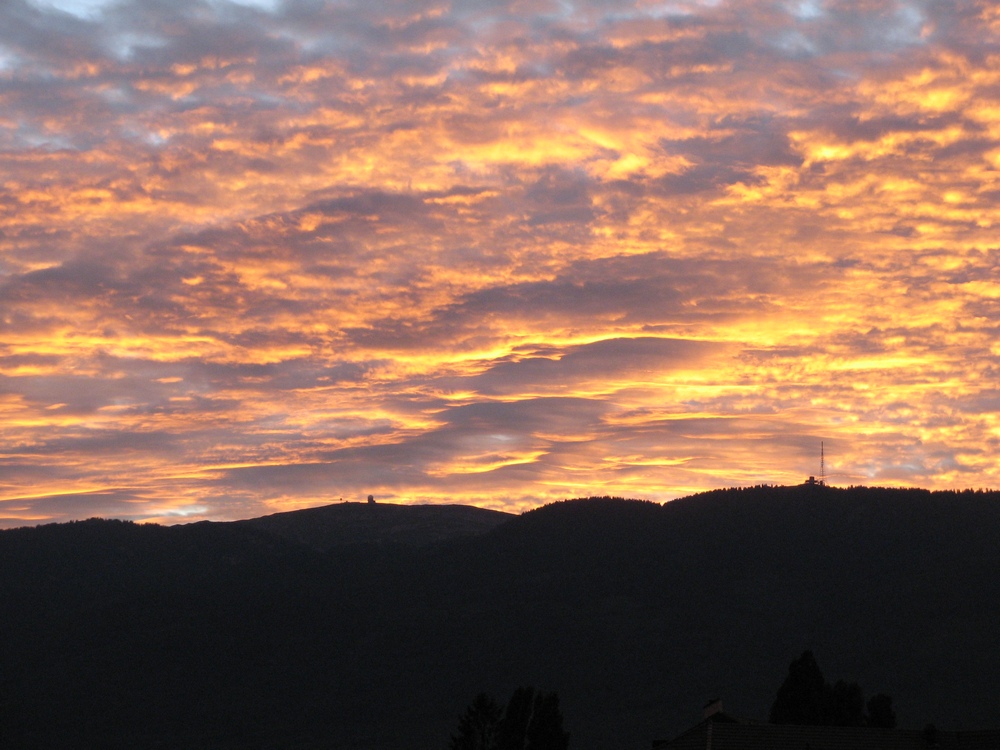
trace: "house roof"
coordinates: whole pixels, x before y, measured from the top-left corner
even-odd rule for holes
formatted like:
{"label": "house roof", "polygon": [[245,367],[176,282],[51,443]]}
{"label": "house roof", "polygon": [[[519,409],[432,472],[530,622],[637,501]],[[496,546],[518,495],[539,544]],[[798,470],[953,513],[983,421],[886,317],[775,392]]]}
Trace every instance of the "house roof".
{"label": "house roof", "polygon": [[850,727],[783,725],[744,721],[724,714],[716,714],[670,741],[657,741],[653,743],[654,750],[996,750],[1000,747],[1000,730],[966,731],[959,732]]}

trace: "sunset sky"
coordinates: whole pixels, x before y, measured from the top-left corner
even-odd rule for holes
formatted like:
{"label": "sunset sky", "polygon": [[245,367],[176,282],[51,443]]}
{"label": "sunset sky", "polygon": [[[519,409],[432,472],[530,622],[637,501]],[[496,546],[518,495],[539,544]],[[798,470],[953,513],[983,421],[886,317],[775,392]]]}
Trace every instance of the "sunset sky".
{"label": "sunset sky", "polygon": [[1000,487],[1000,14],[995,2],[926,1],[480,2],[272,0],[4,0],[0,16],[0,527],[100,516],[166,522],[233,519],[374,495],[387,503],[460,502],[516,512],[558,499],[607,494],[664,501],[706,489],[764,483],[796,484],[817,473],[822,440],[830,483],[945,488]]}

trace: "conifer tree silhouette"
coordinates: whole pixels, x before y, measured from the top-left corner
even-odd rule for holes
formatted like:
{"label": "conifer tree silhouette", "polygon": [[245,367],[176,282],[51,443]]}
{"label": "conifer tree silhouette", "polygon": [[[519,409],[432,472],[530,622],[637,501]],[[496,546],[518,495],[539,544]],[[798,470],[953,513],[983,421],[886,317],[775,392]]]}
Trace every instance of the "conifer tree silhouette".
{"label": "conifer tree silhouette", "polygon": [[809,725],[895,727],[895,715],[892,710],[892,699],[888,695],[878,694],[866,703],[859,683],[839,680],[832,686],[825,680],[811,651],[807,650],[790,664],[788,674],[778,691],[770,713],[769,722],[779,724],[796,724]]}
{"label": "conifer tree silhouette", "polygon": [[531,687],[519,687],[513,693],[504,710],[499,707],[493,699],[484,693],[477,696],[460,720],[457,733],[450,738],[449,750],[568,750],[569,734],[563,729],[563,719],[557,694],[540,692]]}
{"label": "conifer tree silhouette", "polygon": [[459,721],[457,734],[452,735],[449,745],[449,750],[494,750],[496,746],[496,738],[497,730],[502,714],[501,708],[492,697],[485,693],[479,693]]}
{"label": "conifer tree silhouette", "polygon": [[788,675],[778,691],[770,713],[770,722],[780,724],[826,724],[826,699],[827,685],[812,652],[808,649],[797,659],[793,660],[789,666]]}

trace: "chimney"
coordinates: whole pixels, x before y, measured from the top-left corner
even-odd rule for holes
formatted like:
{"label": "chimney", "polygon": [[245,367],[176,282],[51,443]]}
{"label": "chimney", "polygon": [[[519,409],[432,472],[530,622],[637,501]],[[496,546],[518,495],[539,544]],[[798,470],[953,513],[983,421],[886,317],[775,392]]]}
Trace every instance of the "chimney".
{"label": "chimney", "polygon": [[703,719],[708,719],[714,715],[722,712],[722,701],[718,697],[709,701],[705,706],[703,710]]}

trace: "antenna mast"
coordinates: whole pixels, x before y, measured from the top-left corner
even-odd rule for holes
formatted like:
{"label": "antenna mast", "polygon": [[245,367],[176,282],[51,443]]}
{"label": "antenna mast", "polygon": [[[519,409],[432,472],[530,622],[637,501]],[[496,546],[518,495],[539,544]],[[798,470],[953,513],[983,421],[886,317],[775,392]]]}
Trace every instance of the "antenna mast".
{"label": "antenna mast", "polygon": [[825,462],[824,443],[825,442],[821,441],[821,460],[820,483],[821,485],[825,485]]}

